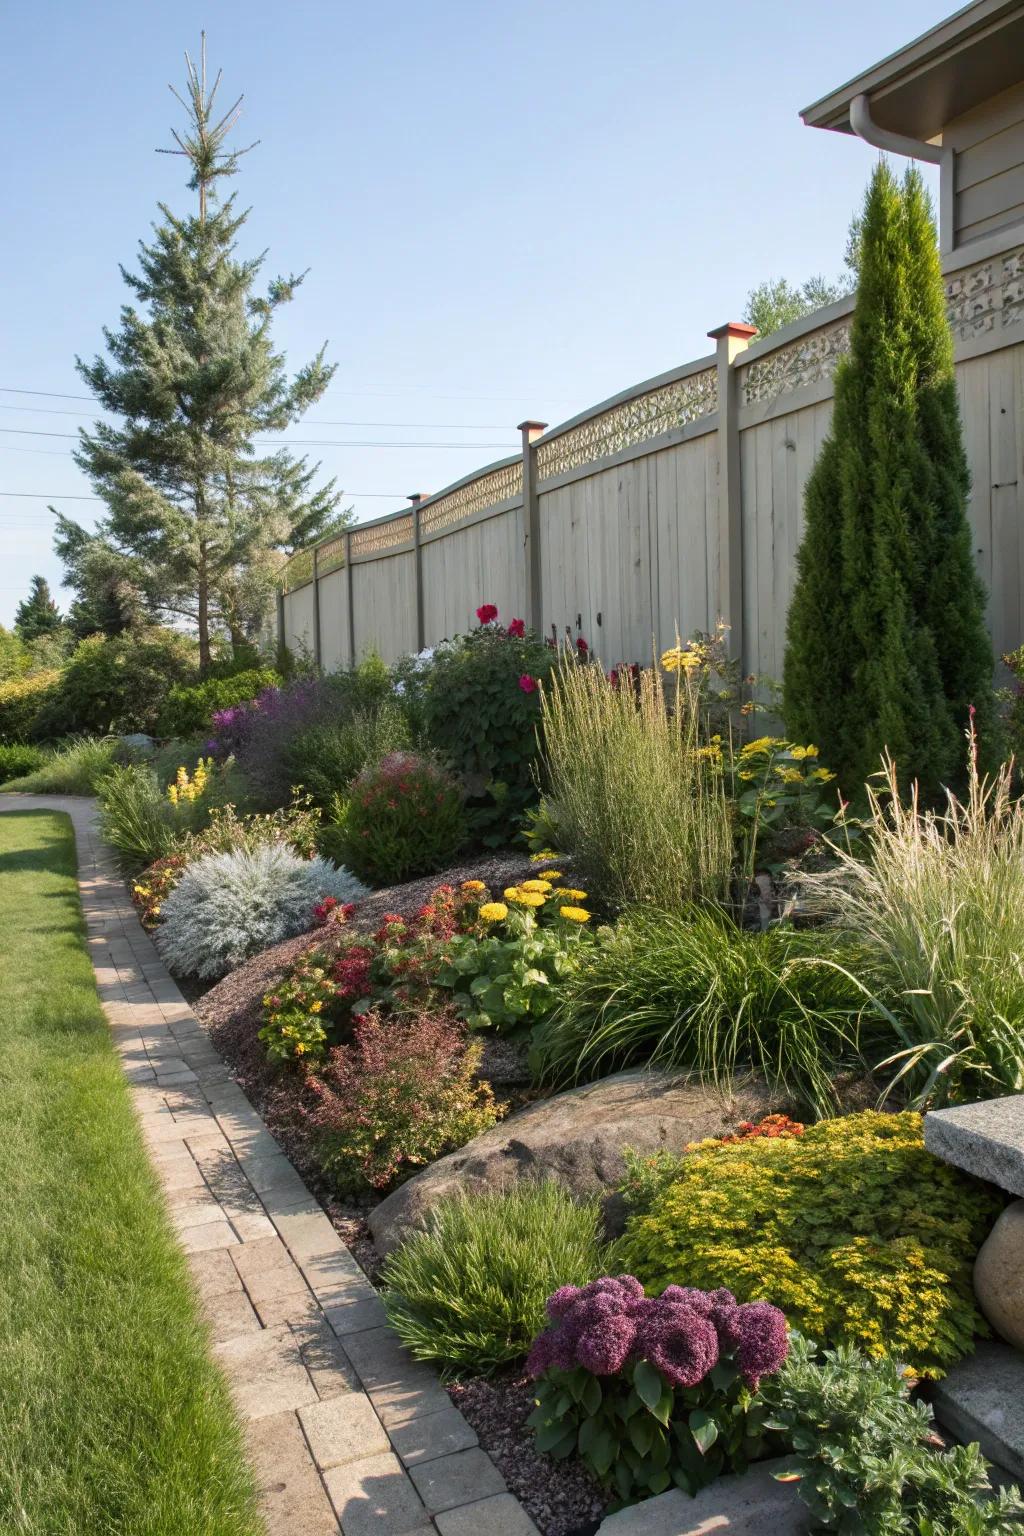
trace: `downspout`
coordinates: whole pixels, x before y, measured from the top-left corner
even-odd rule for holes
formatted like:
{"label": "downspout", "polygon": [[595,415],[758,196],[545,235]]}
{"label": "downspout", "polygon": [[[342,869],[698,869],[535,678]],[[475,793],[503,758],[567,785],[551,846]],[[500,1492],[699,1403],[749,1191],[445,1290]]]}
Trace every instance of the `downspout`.
{"label": "downspout", "polygon": [[852,131],[867,143],[881,150],[938,165],[940,169],[940,218],[939,222],[940,250],[944,253],[952,251],[954,240],[954,167],[955,153],[952,148],[935,144],[886,130],[875,123],[871,115],[871,104],[869,96],[861,93],[850,102],[849,118]]}

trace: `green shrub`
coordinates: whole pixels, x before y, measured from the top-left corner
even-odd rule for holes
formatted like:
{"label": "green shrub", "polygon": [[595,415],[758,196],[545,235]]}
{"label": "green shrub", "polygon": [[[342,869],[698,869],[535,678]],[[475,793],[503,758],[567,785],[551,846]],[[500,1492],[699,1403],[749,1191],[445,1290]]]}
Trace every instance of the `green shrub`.
{"label": "green shrub", "polygon": [[422,1166],[459,1147],[494,1123],[498,1114],[489,1085],[475,1080],[482,1047],[467,1041],[466,1031],[450,1012],[425,1008],[390,1017],[375,1009],[361,1016],[355,1026],[351,1044],[334,1050],[309,1087],[316,1104],[308,1119],[316,1151],[326,1177],[339,1193],[365,1192],[369,1188],[384,1190]]}
{"label": "green shrub", "polygon": [[326,852],[367,882],[381,887],[440,870],[455,857],[467,837],[461,792],[451,777],[434,763],[410,753],[393,753],[358,776],[347,801],[335,800],[333,824],[326,828],[321,842]]}
{"label": "green shrub", "polygon": [[155,628],[126,632],[110,639],[96,634],[80,644],[58,678],[52,691],[47,692],[33,729],[37,736],[56,738],[74,733],[113,734],[154,731],[170,689],[194,677],[194,645],[187,637],[173,630]]}
{"label": "green shrub", "polygon": [[172,818],[172,808],[153,770],[146,765],[115,765],[99,786],[100,812],[100,828],[105,841],[117,851],[126,867],[139,869],[150,864],[174,851],[176,831]]}
{"label": "green shrub", "polygon": [[45,754],[39,748],[24,744],[0,745],[0,785],[31,775],[41,768],[46,760]]}
{"label": "green shrub", "polygon": [[640,1061],[670,1068],[694,1068],[713,1082],[727,1084],[737,1069],[751,1066],[766,1076],[772,1087],[821,1114],[835,1108],[834,1072],[838,1061],[855,1056],[863,994],[836,959],[843,953],[817,932],[778,926],[757,933],[742,929],[719,908],[697,907],[679,913],[631,908],[566,978],[557,1007],[534,1036],[537,1072],[558,1082],[586,1080]]}
{"label": "green shrub", "polygon": [[690,707],[681,670],[672,697],[667,697],[659,673],[652,668],[639,673],[635,687],[612,683],[598,667],[565,666],[554,673],[542,699],[545,760],[551,795],[557,807],[559,843],[574,856],[574,871],[583,883],[615,908],[638,902],[673,909],[697,899],[723,899],[729,891],[734,843],[722,782],[700,741],[696,709]]}
{"label": "green shrub", "polygon": [[555,1180],[514,1185],[510,1190],[445,1199],[429,1212],[426,1232],[415,1234],[388,1259],[383,1275],[387,1288],[383,1299],[392,1325],[413,1356],[458,1371],[486,1372],[523,1358],[545,1321],[545,1299],[562,1285],[588,1283],[608,1268],[608,1252],[603,1242],[599,1201],[576,1202]]}
{"label": "green shrub", "polygon": [[538,752],[537,733],[541,721],[540,687],[549,680],[558,662],[558,653],[514,619],[507,628],[497,623],[497,610],[486,604],[477,615],[494,614],[474,630],[435,650],[425,665],[422,684],[423,717],[430,742],[452,766],[467,787],[473,835],[491,847],[510,842],[526,807],[536,798],[534,774]]}
{"label": "green shrub", "polygon": [[881,791],[871,789],[866,858],[839,847],[835,866],[808,878],[808,891],[831,913],[841,933],[854,936],[863,956],[863,975],[900,1048],[880,1066],[898,1068],[896,1076],[915,1107],[926,1108],[1024,1091],[1024,802],[1011,796],[1011,766],[1007,763],[992,782],[980,781],[971,752],[968,796],[962,804],[950,794],[944,814],[922,811],[915,792],[901,801],[894,765],[888,761]]}
{"label": "green shrub", "polygon": [[887,1352],[925,1375],[938,1375],[972,1347],[974,1334],[987,1331],[974,1302],[970,1273],[975,1254],[1000,1206],[997,1197],[924,1150],[920,1116],[909,1111],[894,1115],[869,1112],[817,1124],[798,1137],[703,1143],[683,1159],[677,1175],[649,1212],[631,1215],[623,1242],[624,1259],[650,1290],[674,1283],[709,1289],[724,1285],[741,1300],[770,1300],[781,1307],[794,1328],[832,1343],[851,1341],[875,1357]]}
{"label": "green shrub", "polygon": [[[44,708],[56,695],[61,674],[55,670],[37,672],[31,676],[15,677],[0,683],[0,741],[10,744],[45,738],[47,733],[41,718]],[[67,734],[62,729],[52,733],[58,735]]]}
{"label": "green shrub", "polygon": [[159,734],[174,737],[188,737],[200,733],[211,724],[214,713],[251,700],[266,688],[281,686],[281,677],[270,668],[255,668],[222,678],[209,678],[195,685],[174,684],[168,692],[158,723]]}
{"label": "green shrub", "polygon": [[84,737],[65,743],[45,753],[41,766],[17,781],[16,788],[22,792],[76,795],[91,795],[97,793],[102,780],[110,771],[117,759],[121,749],[115,739]]}
{"label": "green shrub", "polygon": [[411,735],[404,715],[397,701],[388,696],[375,706],[355,709],[350,715],[313,725],[300,732],[284,750],[284,760],[291,782],[302,785],[320,807],[328,808],[337,794],[344,794],[361,771],[368,766],[378,763],[388,754],[412,746]]}
{"label": "green shrub", "polygon": [[987,1466],[977,1444],[936,1451],[930,1406],[910,1400],[908,1383],[901,1365],[891,1358],[869,1359],[850,1345],[816,1356],[816,1346],[793,1334],[789,1357],[780,1372],[766,1383],[764,1395],[769,1410],[768,1427],[781,1433],[794,1455],[775,1476],[798,1479],[797,1490],[820,1530],[859,1532],[866,1536],[912,1531],[930,1536],[948,1532],[1015,1536],[1024,1507],[1016,1487],[993,1494],[986,1473]]}

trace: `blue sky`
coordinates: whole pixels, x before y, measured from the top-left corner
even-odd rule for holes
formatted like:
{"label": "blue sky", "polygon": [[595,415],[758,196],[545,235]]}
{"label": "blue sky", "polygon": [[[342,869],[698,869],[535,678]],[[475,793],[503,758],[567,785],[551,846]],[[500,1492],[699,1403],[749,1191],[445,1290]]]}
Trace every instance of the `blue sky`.
{"label": "blue sky", "polygon": [[407,492],[433,490],[516,447],[515,423],[528,416],[555,423],[631,384],[708,351],[707,330],[740,314],[749,288],[764,277],[838,273],[848,224],[875,154],[857,140],[803,128],[797,110],[941,19],[948,9],[932,0],[862,0],[854,7],[829,0],[725,0],[710,8],[684,0],[525,0],[502,6],[467,0],[397,0],[383,5],[235,0],[79,4],[38,0],[6,11],[0,77],[5,237],[0,244],[0,623],[9,623],[34,571],[58,583],[46,500],[89,523],[99,510],[69,454],[76,429],[89,402],[12,391],[83,395],[73,357],[94,355],[125,296],[118,263],[130,266],[161,200],[180,210],[189,202],[180,160],[155,154],[182,116],[166,85],[184,78],[183,49],[196,50],[205,25],[211,65],[224,68],[224,101],[246,92],[239,142],[260,138],[234,185],[253,211],[243,237],[246,255],[268,247],[267,274],[311,268],[297,301],[282,315],[276,338],[296,365],[326,340],[338,371],[330,391],[292,435],[352,444],[316,450],[362,520],[396,509]]}

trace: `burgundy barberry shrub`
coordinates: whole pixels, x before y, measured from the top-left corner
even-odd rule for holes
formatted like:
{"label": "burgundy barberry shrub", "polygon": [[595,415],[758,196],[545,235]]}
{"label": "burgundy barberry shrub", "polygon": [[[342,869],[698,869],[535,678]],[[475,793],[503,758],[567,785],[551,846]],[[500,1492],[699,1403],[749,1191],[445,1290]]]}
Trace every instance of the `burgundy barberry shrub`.
{"label": "burgundy barberry shrub", "polygon": [[371,885],[384,886],[436,871],[454,858],[466,837],[462,792],[452,777],[440,766],[413,753],[395,752],[385,757],[376,767],[364,770],[353,783],[349,800],[336,803],[335,823],[326,830],[321,842],[333,856]]}
{"label": "burgundy barberry shrub", "polygon": [[669,1285],[659,1297],[649,1297],[636,1277],[600,1278],[583,1287],[563,1286],[546,1301],[550,1325],[534,1342],[527,1363],[528,1372],[539,1379],[536,1408],[528,1421],[535,1430],[538,1448],[560,1459],[577,1452],[596,1476],[624,1502],[664,1491],[673,1484],[693,1494],[724,1471],[742,1470],[762,1449],[766,1411],[756,1395],[762,1378],[780,1370],[789,1349],[784,1313],[768,1302],[738,1304],[729,1290],[706,1291]]}
{"label": "burgundy barberry shrub", "polygon": [[474,1081],[482,1047],[469,1041],[464,1027],[450,1011],[413,1013],[391,1017],[373,1009],[356,1022],[352,1043],[332,1051],[320,1075],[309,1077],[306,1119],[324,1172],[340,1194],[388,1188],[424,1165],[457,1148],[495,1122],[499,1114],[489,1084]]}

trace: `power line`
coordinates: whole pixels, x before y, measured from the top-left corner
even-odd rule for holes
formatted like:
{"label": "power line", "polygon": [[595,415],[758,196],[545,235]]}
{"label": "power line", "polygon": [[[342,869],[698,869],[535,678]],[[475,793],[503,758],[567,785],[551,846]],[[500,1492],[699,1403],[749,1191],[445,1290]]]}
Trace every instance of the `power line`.
{"label": "power line", "polygon": [[[503,442],[435,442],[427,440],[326,440],[293,438],[289,439],[254,439],[255,446],[321,446],[343,448],[434,448],[459,449],[465,448],[512,449],[517,445]],[[30,435],[79,441],[77,434],[37,429],[0,428],[0,433],[7,435]]]}
{"label": "power line", "polygon": [[[66,500],[70,499],[96,501],[103,501],[101,497],[80,495],[72,493],[28,493],[8,491],[0,491],[0,496],[11,498],[54,500]],[[404,493],[362,493],[343,489],[340,493],[341,498],[404,500],[408,499]]]}
{"label": "power line", "polygon": [[[307,419],[306,424],[310,426],[324,425],[329,426],[438,430],[490,430],[494,431],[509,430],[508,423],[456,423],[376,421],[318,418]],[[14,405],[0,403],[0,410],[13,412],[91,418],[95,412]]]}
{"label": "power line", "polygon": [[[389,398],[408,393],[418,393],[427,392],[433,399],[458,400],[484,400],[490,402],[518,402],[533,391],[524,391],[508,395],[488,395],[476,393],[444,393],[434,392],[429,385],[405,384],[393,387],[385,385],[365,385],[353,390],[327,389],[324,399],[332,395],[358,398],[364,394],[379,394]],[[93,401],[96,397],[88,395],[10,387],[0,387],[0,393],[22,394],[38,397]],[[547,398],[549,403],[554,403],[553,397],[546,397],[539,391],[535,393],[540,398]],[[560,403],[566,403],[567,397],[557,397]]]}

